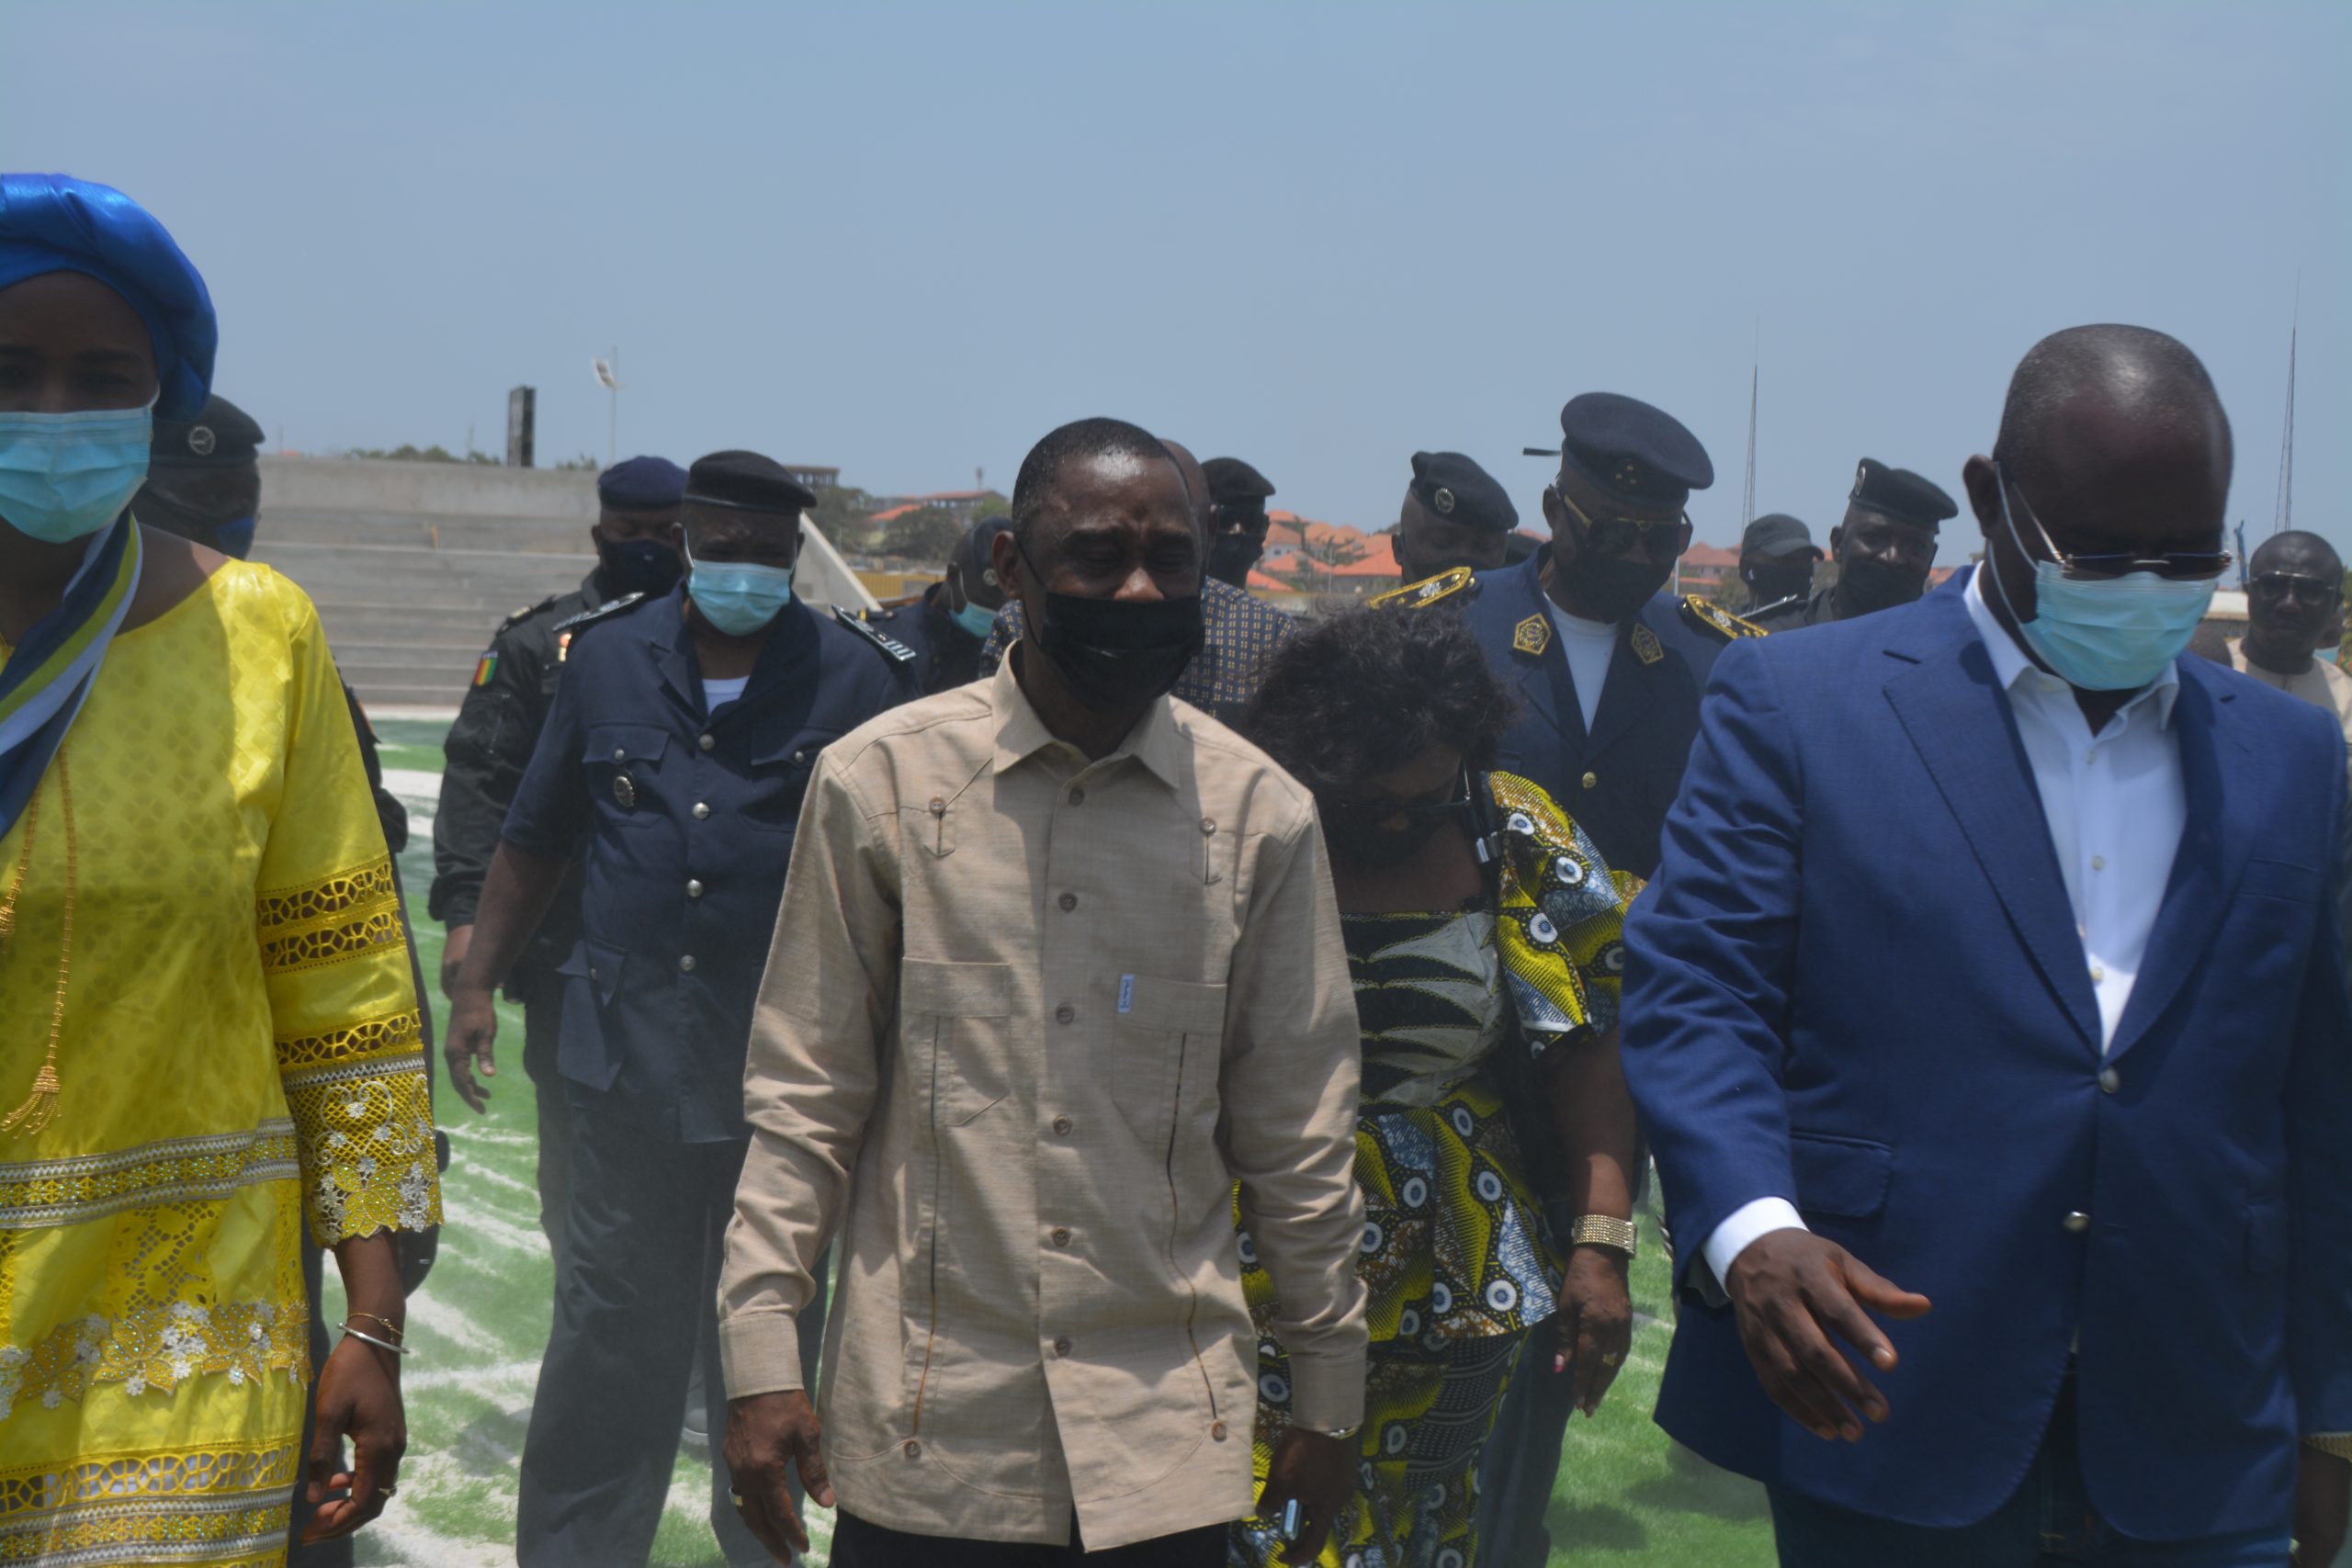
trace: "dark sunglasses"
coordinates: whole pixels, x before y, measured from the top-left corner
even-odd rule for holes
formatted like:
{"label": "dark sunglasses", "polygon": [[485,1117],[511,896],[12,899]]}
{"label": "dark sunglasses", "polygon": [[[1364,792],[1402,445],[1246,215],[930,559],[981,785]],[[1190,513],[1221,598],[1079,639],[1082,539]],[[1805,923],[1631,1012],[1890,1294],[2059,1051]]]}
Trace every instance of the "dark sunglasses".
{"label": "dark sunglasses", "polygon": [[1588,515],[1556,485],[1551,491],[1579,525],[1579,546],[1603,556],[1623,557],[1635,552],[1653,562],[1670,562],[1681,554],[1690,522],[1686,512],[1672,519],[1643,519],[1623,516],[1594,519]]}
{"label": "dark sunglasses", "polygon": [[1270,528],[1270,519],[1261,506],[1229,503],[1216,503],[1213,509],[1213,515],[1221,527],[1262,534]]}
{"label": "dark sunglasses", "polygon": [[2254,577],[2248,584],[2248,592],[2255,596],[2272,601],[2284,599],[2291,591],[2311,601],[2331,601],[2341,596],[2341,585],[2324,578],[2295,573],[2269,572]]}
{"label": "dark sunglasses", "polygon": [[2132,552],[2072,554],[2060,550],[2018,486],[2007,478],[2004,469],[1996,463],[1996,476],[2008,494],[2014,495],[2052,560],[2068,579],[2082,581],[2113,580],[2132,572],[2148,572],[2169,580],[2194,581],[2218,578],[2236,558],[2228,551],[2177,551],[2146,558]]}
{"label": "dark sunglasses", "polygon": [[1434,820],[1441,822],[1463,811],[1472,799],[1466,770],[1446,798],[1438,801],[1406,804],[1387,802],[1330,801],[1320,807],[1326,816],[1372,825],[1386,823],[1401,818],[1409,822]]}

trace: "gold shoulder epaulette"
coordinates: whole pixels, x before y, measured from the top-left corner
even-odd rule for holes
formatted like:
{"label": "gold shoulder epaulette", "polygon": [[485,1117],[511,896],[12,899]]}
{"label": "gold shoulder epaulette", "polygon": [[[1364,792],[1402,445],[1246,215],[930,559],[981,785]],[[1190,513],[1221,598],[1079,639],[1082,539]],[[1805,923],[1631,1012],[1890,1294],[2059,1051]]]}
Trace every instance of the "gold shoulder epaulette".
{"label": "gold shoulder epaulette", "polygon": [[1746,637],[1757,637],[1770,635],[1767,629],[1728,611],[1702,596],[1692,594],[1684,596],[1679,607],[1683,618],[1696,629],[1718,637],[1726,641]]}
{"label": "gold shoulder epaulette", "polygon": [[1366,603],[1373,607],[1421,608],[1453,597],[1467,592],[1475,595],[1474,573],[1469,567],[1455,567],[1435,576],[1372,596]]}

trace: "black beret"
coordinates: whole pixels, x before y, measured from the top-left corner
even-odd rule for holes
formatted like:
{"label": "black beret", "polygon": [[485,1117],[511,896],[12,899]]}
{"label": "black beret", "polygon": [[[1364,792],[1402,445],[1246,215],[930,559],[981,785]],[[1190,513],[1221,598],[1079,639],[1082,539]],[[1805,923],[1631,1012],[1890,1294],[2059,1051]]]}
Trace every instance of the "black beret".
{"label": "black beret", "polygon": [[676,506],[682,501],[687,477],[685,471],[665,457],[640,456],[621,461],[603,471],[597,479],[598,498],[602,506],[625,511],[647,511]]}
{"label": "black beret", "polygon": [[153,420],[150,466],[230,467],[254,463],[266,435],[262,429],[247,413],[216,393],[209,397],[193,421]]}
{"label": "black beret", "polygon": [[1474,460],[1464,455],[1451,452],[1416,452],[1410,460],[1414,474],[1408,493],[1432,514],[1506,534],[1517,526],[1518,515],[1505,490]]}
{"label": "black beret", "polygon": [[995,515],[977,521],[967,531],[951,556],[952,562],[959,566],[967,581],[978,581],[990,587],[998,586],[993,575],[992,545],[995,536],[1012,527],[1011,517],[1003,515]]}
{"label": "black beret", "polygon": [[1936,533],[1940,523],[1957,515],[1957,505],[1945,491],[1920,475],[1906,469],[1892,468],[1873,459],[1865,458],[1860,463],[1849,500],[1852,504]]}
{"label": "black beret", "polygon": [[1262,501],[1275,493],[1275,488],[1253,467],[1241,459],[1231,457],[1213,457],[1201,464],[1207,483],[1212,502],[1220,505]]}
{"label": "black beret", "polygon": [[1681,506],[1691,490],[1704,490],[1713,483],[1713,470],[1703,446],[1681,423],[1656,407],[1620,394],[1594,392],[1579,395],[1565,405],[1561,412],[1563,472],[1573,472],[1616,500],[1637,506]]}
{"label": "black beret", "polygon": [[816,504],[816,497],[780,464],[758,453],[730,449],[697,458],[687,474],[683,499],[686,503],[792,515]]}
{"label": "black beret", "polygon": [[1758,517],[1747,525],[1743,534],[1739,552],[1742,556],[1777,558],[1802,552],[1808,553],[1816,559],[1823,558],[1823,550],[1814,544],[1807,525],[1801,520],[1786,513],[1770,513]]}

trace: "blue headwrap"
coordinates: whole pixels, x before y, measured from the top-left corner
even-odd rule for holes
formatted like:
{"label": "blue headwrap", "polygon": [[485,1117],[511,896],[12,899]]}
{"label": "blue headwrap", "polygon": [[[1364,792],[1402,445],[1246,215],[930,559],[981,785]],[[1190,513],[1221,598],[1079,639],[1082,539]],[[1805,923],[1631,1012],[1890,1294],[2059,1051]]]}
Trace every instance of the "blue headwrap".
{"label": "blue headwrap", "polygon": [[110,187],[62,175],[0,175],[0,289],[49,272],[74,271],[94,277],[121,296],[140,315],[153,340],[159,374],[158,420],[192,420],[202,408],[209,392],[218,339],[216,318],[205,282],[164,227],[135,201]]}

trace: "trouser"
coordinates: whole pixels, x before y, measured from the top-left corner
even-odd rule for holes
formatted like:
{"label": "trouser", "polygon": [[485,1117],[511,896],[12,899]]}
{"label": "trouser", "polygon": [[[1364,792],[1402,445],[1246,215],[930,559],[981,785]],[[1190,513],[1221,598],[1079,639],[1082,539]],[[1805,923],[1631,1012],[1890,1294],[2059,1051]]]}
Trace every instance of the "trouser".
{"label": "trouser", "polygon": [[565,979],[550,971],[535,971],[518,978],[513,988],[520,1000],[525,1019],[523,1066],[534,1090],[537,1117],[537,1183],[540,1204],[540,1226],[548,1242],[557,1277],[560,1279],[567,1251],[566,1236],[571,1182],[571,1107],[556,1062],[561,1025]]}
{"label": "trouser", "polygon": [[1225,1559],[1226,1525],[1216,1524],[1093,1553],[1086,1552],[1074,1519],[1070,1541],[1066,1545],[987,1541],[909,1534],[877,1525],[842,1509],[837,1513],[829,1568],[1056,1568],[1081,1562],[1102,1568],[1218,1568]]}
{"label": "trouser", "polygon": [[[516,1553],[522,1568],[610,1564],[639,1568],[648,1558],[674,1472],[690,1366],[701,1355],[712,1461],[709,1519],[729,1562],[771,1562],[733,1508],[719,1439],[726,1424],[726,1397],[713,1325],[724,1239],[745,1144],[676,1145],[610,1117],[575,1111],[572,1120],[569,1245],[521,1462]],[[798,1316],[803,1353],[812,1370],[825,1314],[821,1262],[819,1294]]]}
{"label": "trouser", "polygon": [[1526,1335],[1492,1432],[1487,1439],[1478,1472],[1478,1562],[1482,1568],[1544,1568],[1552,1544],[1544,1519],[1559,1469],[1566,1428],[1574,1411],[1574,1377],[1554,1373],[1552,1360],[1557,1348],[1557,1319],[1546,1319]]}
{"label": "trouser", "polygon": [[2082,1475],[2074,1382],[2067,1379],[2041,1446],[2019,1489],[1986,1519],[1954,1529],[1908,1525],[1833,1506],[1777,1486],[1769,1488],[1781,1562],[1787,1568],[2276,1568],[2289,1561],[2289,1521],[2233,1535],[2160,1542],[2135,1540],[2119,1533],[2094,1512]]}

